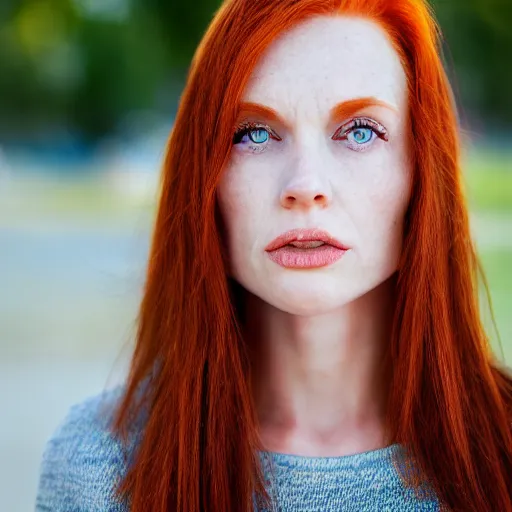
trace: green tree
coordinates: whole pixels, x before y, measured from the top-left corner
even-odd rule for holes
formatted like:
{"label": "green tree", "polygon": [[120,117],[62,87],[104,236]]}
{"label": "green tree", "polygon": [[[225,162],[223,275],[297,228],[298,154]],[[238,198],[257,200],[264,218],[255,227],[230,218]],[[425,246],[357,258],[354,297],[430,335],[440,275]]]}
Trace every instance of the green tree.
{"label": "green tree", "polygon": [[[194,52],[214,14],[221,4],[221,0],[200,0],[190,3],[173,0],[78,0],[1,0],[0,5],[0,138],[46,133],[54,127],[77,130],[90,140],[97,140],[117,129],[127,114],[136,110],[153,109],[171,114]],[[431,0],[445,37],[445,54],[447,68],[467,121],[485,119],[489,125],[511,127],[512,121],[512,4],[510,0]],[[88,4],[96,6],[100,14],[84,9]],[[109,12],[107,7],[118,4],[122,6]]]}

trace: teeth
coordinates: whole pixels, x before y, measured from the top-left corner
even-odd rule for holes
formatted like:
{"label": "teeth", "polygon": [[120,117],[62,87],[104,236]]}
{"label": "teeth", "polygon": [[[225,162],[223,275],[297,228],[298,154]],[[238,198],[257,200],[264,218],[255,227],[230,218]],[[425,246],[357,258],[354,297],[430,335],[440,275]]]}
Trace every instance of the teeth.
{"label": "teeth", "polygon": [[325,243],[321,241],[293,241],[295,242],[290,242],[289,245],[290,245],[297,248],[306,249],[310,249],[319,247],[323,245],[325,245]]}

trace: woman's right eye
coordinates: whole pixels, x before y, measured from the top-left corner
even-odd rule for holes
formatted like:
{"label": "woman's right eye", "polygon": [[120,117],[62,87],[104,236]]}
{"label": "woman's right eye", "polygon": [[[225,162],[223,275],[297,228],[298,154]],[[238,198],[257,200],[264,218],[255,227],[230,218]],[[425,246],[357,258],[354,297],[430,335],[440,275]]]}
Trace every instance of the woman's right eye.
{"label": "woman's right eye", "polygon": [[262,144],[268,141],[270,135],[268,131],[264,128],[250,129],[247,128],[236,133],[234,139],[233,143],[238,144],[242,142],[247,142],[251,141],[256,144]]}
{"label": "woman's right eye", "polygon": [[238,127],[233,138],[233,145],[237,145],[245,148],[246,146],[251,153],[260,153],[266,150],[270,142],[270,138],[279,141],[282,139],[267,125],[262,125],[258,123],[246,122]]}

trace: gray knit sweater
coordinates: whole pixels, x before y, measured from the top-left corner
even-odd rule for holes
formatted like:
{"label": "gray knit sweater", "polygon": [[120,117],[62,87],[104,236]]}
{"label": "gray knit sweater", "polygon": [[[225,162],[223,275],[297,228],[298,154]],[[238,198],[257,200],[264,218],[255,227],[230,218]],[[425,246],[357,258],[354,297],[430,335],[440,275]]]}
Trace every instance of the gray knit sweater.
{"label": "gray knit sweater", "polygon": [[[260,452],[267,487],[275,510],[281,512],[337,512],[404,511],[427,512],[440,510],[437,500],[427,489],[419,495],[404,487],[398,475],[396,461],[405,460],[404,450],[397,444],[385,448],[359,454],[337,457],[309,457],[268,452]],[[120,443],[110,434],[108,416],[122,390],[118,388],[92,398],[73,407],[46,445],[41,466],[39,486],[36,503],[36,512],[129,512],[129,506],[115,499],[115,488],[125,472],[129,460],[125,462]],[[258,509],[255,499],[254,509]]]}

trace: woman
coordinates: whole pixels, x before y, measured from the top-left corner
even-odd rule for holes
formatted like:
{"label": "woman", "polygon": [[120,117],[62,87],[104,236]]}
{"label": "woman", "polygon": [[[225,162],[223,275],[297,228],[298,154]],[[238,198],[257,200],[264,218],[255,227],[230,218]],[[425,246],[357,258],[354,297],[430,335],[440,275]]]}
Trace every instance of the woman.
{"label": "woman", "polygon": [[74,407],[45,451],[38,500],[38,510],[239,511],[275,509],[285,511],[445,510],[485,512],[512,511],[512,378],[493,358],[480,321],[476,291],[477,259],[470,237],[466,207],[462,192],[456,119],[449,88],[437,50],[437,29],[422,0],[227,0],[219,10],[196,53],[168,147],[135,353],[126,386]]}

